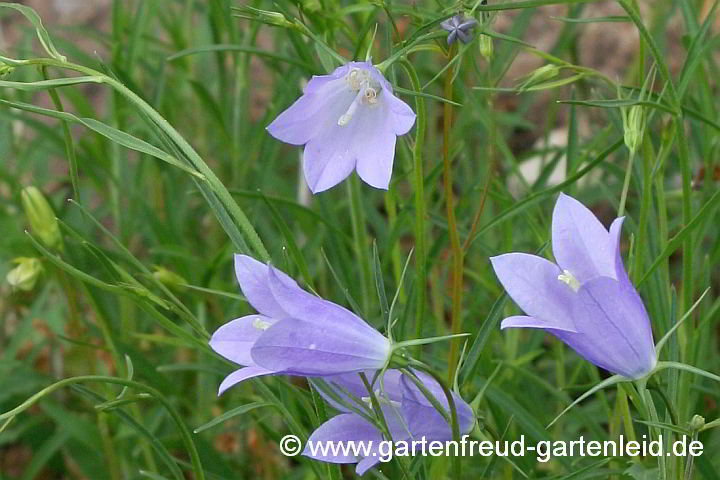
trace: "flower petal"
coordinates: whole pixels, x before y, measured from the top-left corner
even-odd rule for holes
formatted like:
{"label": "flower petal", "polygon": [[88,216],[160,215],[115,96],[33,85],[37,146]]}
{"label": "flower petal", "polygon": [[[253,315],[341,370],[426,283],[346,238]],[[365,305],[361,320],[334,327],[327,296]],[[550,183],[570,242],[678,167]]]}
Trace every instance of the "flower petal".
{"label": "flower petal", "polygon": [[362,112],[358,113],[357,131],[352,141],[351,151],[355,152],[357,161],[356,166],[357,172],[363,181],[376,188],[388,189],[392,172],[395,153],[396,135],[393,128],[393,118],[389,110],[388,99],[383,98],[379,101],[380,105],[364,108]]}
{"label": "flower petal", "polygon": [[299,98],[268,125],[267,130],[272,136],[284,142],[295,145],[302,145],[321,134],[324,129],[336,122],[340,115],[348,108],[354,97],[343,78],[338,77],[335,73],[331,75],[313,77],[308,84],[303,95]]}
{"label": "flower petal", "polygon": [[655,368],[656,356],[649,319],[642,301],[632,286],[607,277],[598,277],[583,285],[578,292],[579,301],[574,304],[574,315],[578,333],[556,331],[552,332],[589,361],[611,372],[631,378],[639,378]]}
{"label": "flower petal", "polygon": [[333,328],[339,327],[343,329],[357,331],[358,335],[363,334],[377,341],[381,339],[386,341],[385,337],[380,334],[363,320],[348,310],[339,305],[311,294],[302,289],[291,279],[275,268],[269,266],[268,275],[270,288],[275,299],[288,316],[311,323],[315,323],[324,326],[328,325]]}
{"label": "flower petal", "polygon": [[615,251],[608,232],[592,212],[581,203],[568,195],[561,193],[554,208],[552,220],[552,245],[553,253],[558,264],[562,269],[570,271],[581,284],[597,276],[607,276],[615,279]]}
{"label": "flower petal", "polygon": [[254,365],[250,354],[250,350],[255,341],[264,331],[267,328],[276,322],[276,320],[262,315],[249,315],[231,321],[218,328],[214,333],[209,343],[211,348],[220,355],[240,365]]}
{"label": "flower petal", "polygon": [[394,133],[399,136],[407,133],[411,129],[415,122],[416,118],[416,114],[409,105],[394,95],[391,90],[387,90],[382,94],[386,97],[386,101],[390,107],[391,123]]}
{"label": "flower petal", "polygon": [[313,193],[318,193],[326,190],[336,185],[348,177],[355,167],[356,163],[355,153],[352,149],[355,132],[353,126],[357,121],[357,114],[344,126],[337,125],[337,120],[342,113],[335,116],[335,125],[328,125],[315,137],[308,142],[303,152],[303,164],[304,174],[309,187]]}
{"label": "flower petal", "polygon": [[308,322],[292,318],[279,321],[263,333],[257,340],[251,350],[252,360],[258,365],[273,371],[306,376],[320,376],[354,372],[370,369],[380,369],[385,365],[389,352],[389,342],[379,333],[374,337],[369,337],[360,331],[347,328],[340,322]]}
{"label": "flower petal", "polygon": [[241,289],[250,304],[263,315],[274,318],[283,318],[288,315],[281,307],[275,299],[269,287],[268,280],[268,266],[246,255],[236,254],[234,258],[236,276]]}
{"label": "flower petal", "polygon": [[577,333],[576,330],[559,328],[555,326],[551,326],[549,322],[530,316],[512,316],[504,319],[501,324],[501,329],[510,328],[537,328],[544,329],[551,328],[555,330],[562,330]]}
{"label": "flower petal", "polygon": [[354,442],[358,449],[362,448],[360,442],[367,446],[377,444],[383,440],[382,434],[369,422],[358,415],[348,413],[335,416],[321,425],[311,434],[302,453],[305,456],[318,460],[333,463],[355,463],[361,458],[351,455],[346,455],[339,447],[337,452],[332,452],[332,448],[326,448],[327,452],[323,452],[323,447],[331,447],[331,443],[337,445],[341,442],[347,447],[349,442]]}
{"label": "flower petal", "polygon": [[229,388],[245,380],[256,377],[275,374],[275,372],[256,366],[250,366],[235,371],[225,378],[219,387],[218,396],[222,395]]}
{"label": "flower petal", "polygon": [[574,324],[571,313],[571,306],[574,301],[574,292],[570,287],[557,278],[562,272],[558,266],[541,257],[522,253],[511,253],[489,258],[498,278],[510,296],[526,314],[544,321],[550,326],[566,330],[575,330]]}
{"label": "flower petal", "polygon": [[[444,440],[452,438],[452,428],[445,419],[418,387],[413,380],[404,375],[402,379],[403,391],[402,409],[409,429],[414,438],[426,437],[430,440]],[[461,435],[469,433],[475,424],[475,418],[471,408],[457,393],[451,392],[456,411],[459,430]],[[416,376],[421,380],[428,391],[433,395],[440,405],[450,414],[449,403],[443,389],[437,381],[428,375],[422,372],[415,371]]]}
{"label": "flower petal", "polygon": [[[349,373],[337,375],[322,378],[335,390],[336,394],[346,402],[359,408],[363,406],[358,403],[364,397],[368,397],[369,393],[366,388],[364,383],[358,373]],[[396,369],[387,369],[381,382],[380,378],[375,379],[377,370],[369,370],[364,372],[374,391],[379,396],[381,395],[380,390],[382,390],[382,397],[387,400],[398,402],[402,401],[403,391],[400,380],[402,373]],[[347,409],[321,390],[318,389],[318,393],[329,403],[335,408],[341,411],[347,411]]]}
{"label": "flower petal", "polygon": [[630,283],[627,273],[624,267],[620,246],[621,240],[621,232],[625,217],[621,217],[614,220],[609,229],[609,235],[611,248],[614,253],[615,278],[619,281]]}

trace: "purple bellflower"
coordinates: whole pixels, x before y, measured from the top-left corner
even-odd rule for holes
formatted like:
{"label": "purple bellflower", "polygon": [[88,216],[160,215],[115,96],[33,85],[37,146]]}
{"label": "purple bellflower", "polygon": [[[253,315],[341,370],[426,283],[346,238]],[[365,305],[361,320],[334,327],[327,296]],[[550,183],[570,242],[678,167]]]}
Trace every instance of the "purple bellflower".
{"label": "purple bellflower", "polygon": [[447,39],[448,45],[451,45],[457,39],[458,39],[465,44],[469,43],[472,38],[472,31],[476,26],[478,22],[474,19],[466,19],[463,14],[459,13],[447,19],[440,24],[443,29],[449,32]]}
{"label": "purple bellflower", "polygon": [[295,145],[305,145],[303,156],[303,167],[306,180],[313,193],[321,192],[336,185],[346,178],[355,170],[364,181],[373,187],[388,189],[394,160],[396,137],[407,133],[415,122],[415,114],[407,104],[393,95],[392,87],[378,70],[369,62],[350,62],[327,75],[313,76],[305,88],[302,96],[276,118],[267,128],[270,134],[281,141]]}
{"label": "purple bellflower", "polygon": [[657,360],[649,317],[642,300],[631,283],[624,268],[620,250],[621,229],[624,217],[617,218],[607,231],[589,209],[573,198],[561,193],[555,206],[552,219],[552,249],[557,264],[537,256],[521,253],[510,253],[490,258],[496,275],[510,296],[528,316],[513,316],[503,320],[501,328],[539,328],[553,334],[590,362],[602,368],[630,379],[642,378],[655,368]]}
{"label": "purple bellflower", "polygon": [[235,384],[252,377],[280,374],[304,376],[322,376],[384,368],[388,362],[391,350],[389,340],[345,308],[311,294],[300,288],[297,283],[284,273],[244,255],[235,255],[235,269],[238,282],[247,300],[259,313],[235,319],[220,327],[213,335],[210,341],[211,348],[224,357],[244,367],[226,376],[219,389],[219,395]]}
{"label": "purple bellflower", "polygon": [[[382,411],[393,442],[420,440],[445,442],[452,439],[451,427],[443,416],[433,406],[413,381],[398,370],[390,369],[384,372],[382,393],[378,387],[374,392]],[[320,392],[334,407],[343,412],[327,421],[312,433],[302,454],[317,460],[333,463],[357,463],[356,472],[360,476],[382,460],[381,442],[388,439],[371,422]],[[358,373],[323,378],[346,403],[358,408],[371,406],[371,401],[367,390]],[[456,409],[459,431],[461,436],[468,434],[476,424],[471,407],[453,392],[452,396]],[[449,405],[442,387],[429,375],[415,371],[418,378],[449,415]],[[311,444],[343,442],[346,447],[352,440],[357,448],[368,448],[366,452],[316,449],[312,451]],[[375,374],[373,370],[365,374],[370,381]],[[368,454],[362,458],[352,454],[361,452]],[[377,379],[375,387],[381,382]],[[362,447],[357,442],[364,442]]]}

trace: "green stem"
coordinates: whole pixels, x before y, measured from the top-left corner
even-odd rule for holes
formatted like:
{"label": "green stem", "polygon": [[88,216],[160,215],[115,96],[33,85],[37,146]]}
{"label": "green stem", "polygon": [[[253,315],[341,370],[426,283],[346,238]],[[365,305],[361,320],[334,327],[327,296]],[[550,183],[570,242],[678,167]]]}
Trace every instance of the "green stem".
{"label": "green stem", "polygon": [[[444,188],[448,222],[448,227],[452,257],[452,274],[451,297],[452,301],[451,312],[451,331],[454,335],[460,332],[462,324],[461,308],[462,303],[463,260],[464,254],[457,228],[455,213],[450,152],[450,132],[452,124],[452,104],[445,102],[443,113],[443,156]],[[459,340],[451,342],[449,361],[449,381],[453,380],[458,360]],[[446,71],[444,95],[446,99],[452,100],[453,92],[453,81],[454,73],[452,67]],[[451,48],[448,62],[452,62],[457,50],[455,43]]]}
{"label": "green stem", "polygon": [[[441,377],[425,364],[416,360],[411,360],[412,367],[429,375],[439,384],[443,391],[447,400],[450,413],[448,415],[447,411],[438,400],[415,374],[412,370],[405,368],[401,369],[416,386],[437,411],[442,415],[451,427],[452,435],[452,439],[456,442],[460,442],[460,435],[455,402],[451,391]],[[458,457],[452,456],[453,471],[455,478],[459,480],[461,477],[461,464]]]}
{"label": "green stem", "polygon": [[[369,395],[373,409],[382,427],[384,437],[388,440],[392,442],[392,435],[387,423],[383,410],[372,387],[365,374],[361,372],[359,374]],[[409,466],[405,457],[398,457],[398,462],[400,465],[404,476],[407,480],[411,480],[413,478],[410,472]]]}
{"label": "green stem", "polygon": [[649,141],[648,137],[644,135],[643,144],[642,160],[643,164],[643,188],[641,209],[635,245],[635,252],[631,269],[631,277],[636,283],[641,277],[646,246],[647,227],[650,205],[652,194],[651,161],[651,147],[649,148]]}
{"label": "green stem", "polygon": [[372,285],[371,262],[368,250],[369,243],[367,233],[365,226],[365,217],[362,202],[359,179],[353,174],[348,181],[348,193],[350,205],[351,220],[357,258],[359,263],[361,279],[361,289],[363,313],[367,315],[370,310],[370,303],[371,293],[373,289]]}
{"label": "green stem", "polygon": [[624,214],[627,196],[629,188],[632,170],[632,167],[634,162],[635,152],[631,150],[629,154],[628,162],[625,173],[623,185],[617,217],[622,217]]}
{"label": "green stem", "polygon": [[[425,313],[427,274],[426,249],[426,229],[425,225],[426,211],[426,204],[424,190],[424,161],[423,156],[426,128],[426,111],[424,98],[418,94],[415,98],[416,114],[416,133],[413,151],[414,161],[414,177],[415,211],[415,250],[416,291],[415,338],[421,338],[423,330]],[[421,85],[415,69],[407,59],[402,59],[401,64],[409,76],[412,87],[416,92],[421,93]]]}
{"label": "green stem", "polygon": [[[79,203],[80,201],[79,184],[77,162],[77,158],[72,137],[69,121],[62,120],[61,122],[65,144],[66,155],[69,163],[69,170],[71,182],[73,190],[73,195]],[[56,109],[60,112],[64,112],[64,107],[56,89],[49,89],[48,93]],[[47,67],[43,66],[41,69],[44,80],[50,80],[47,71]]]}
{"label": "green stem", "polygon": [[[646,420],[655,424],[660,423],[659,417],[650,392],[647,388],[646,381],[637,381],[635,384],[639,395],[635,399],[641,405],[638,405],[641,409]],[[665,456],[661,455],[658,458],[659,476],[659,480],[667,480],[667,473]],[[660,435],[660,430],[652,426],[648,427],[651,439],[659,439]]]}

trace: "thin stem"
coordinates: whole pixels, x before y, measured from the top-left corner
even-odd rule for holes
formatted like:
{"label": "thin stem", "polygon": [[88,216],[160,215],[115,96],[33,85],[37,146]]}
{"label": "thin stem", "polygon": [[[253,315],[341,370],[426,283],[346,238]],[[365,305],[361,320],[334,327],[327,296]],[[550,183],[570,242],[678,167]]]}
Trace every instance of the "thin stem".
{"label": "thin stem", "polygon": [[641,278],[646,245],[647,227],[650,205],[652,194],[651,161],[652,147],[650,146],[648,137],[643,134],[642,158],[643,170],[642,201],[636,239],[636,246],[631,269],[631,277],[635,282]]}
{"label": "thin stem", "polygon": [[370,270],[371,262],[368,251],[368,247],[369,243],[365,226],[365,217],[362,205],[362,201],[358,176],[352,175],[348,182],[348,192],[352,227],[355,244],[356,253],[359,264],[361,279],[361,289],[363,313],[366,314],[370,311],[370,301],[372,289],[372,275]]}
{"label": "thin stem", "polygon": [[[448,227],[452,257],[452,273],[451,296],[452,301],[451,312],[451,331],[454,335],[460,332],[462,324],[462,317],[461,312],[462,300],[463,262],[464,253],[458,233],[454,207],[454,202],[451,161],[450,154],[450,134],[452,123],[452,104],[445,102],[444,106],[443,125],[443,156],[444,188],[448,222]],[[457,339],[451,343],[449,359],[449,365],[448,378],[452,381],[457,367],[459,344]],[[454,71],[451,67],[446,73],[444,94],[446,99],[452,100]],[[451,48],[448,63],[452,62],[457,52],[457,47],[454,43]]]}
{"label": "thin stem", "polygon": [[619,207],[617,216],[621,218],[624,214],[627,196],[629,188],[632,168],[634,162],[635,152],[631,150],[629,154],[628,162],[625,173],[623,185]]}
{"label": "thin stem", "polygon": [[[423,332],[425,312],[427,275],[426,252],[426,229],[425,225],[426,211],[426,204],[424,190],[424,162],[423,155],[426,126],[426,111],[424,98],[418,94],[415,98],[416,114],[416,131],[413,151],[414,161],[414,171],[415,229],[415,257],[416,289],[415,338],[421,338]],[[403,59],[400,64],[404,67],[410,79],[412,89],[421,94],[421,86],[415,69],[409,61]]]}
{"label": "thin stem", "polygon": [[[423,363],[412,359],[411,363],[414,368],[427,374],[433,378],[440,386],[445,394],[450,412],[449,416],[438,400],[415,374],[412,370],[405,368],[401,369],[407,376],[413,382],[432,405],[448,422],[451,428],[452,434],[452,439],[457,442],[460,440],[460,435],[455,402],[451,391],[440,376],[436,374],[433,370]],[[452,459],[454,475],[456,479],[461,479],[461,465],[458,457],[453,456]]]}

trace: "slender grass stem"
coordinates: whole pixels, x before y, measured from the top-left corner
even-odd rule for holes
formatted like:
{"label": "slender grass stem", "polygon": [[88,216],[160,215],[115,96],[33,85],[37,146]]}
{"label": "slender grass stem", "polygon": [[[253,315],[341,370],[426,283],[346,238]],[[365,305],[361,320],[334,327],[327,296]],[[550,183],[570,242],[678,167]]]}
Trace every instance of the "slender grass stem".
{"label": "slender grass stem", "polygon": [[350,208],[351,220],[356,253],[359,264],[361,279],[361,289],[363,313],[366,315],[370,312],[370,303],[372,288],[371,260],[368,252],[369,244],[367,232],[365,224],[365,216],[362,203],[361,187],[357,176],[352,175],[348,182],[348,193]]}
{"label": "slender grass stem", "polygon": [[[459,333],[462,327],[462,294],[464,251],[459,237],[455,212],[452,173],[452,160],[450,154],[450,135],[452,124],[452,104],[445,102],[443,108],[443,180],[452,260],[451,265],[452,278],[451,285],[451,332],[455,334]],[[457,365],[460,341],[455,339],[450,346],[448,378],[450,382],[454,377]],[[453,92],[454,69],[450,68],[446,71],[444,93],[446,99],[452,100]],[[454,43],[450,50],[448,62],[452,62],[457,52],[457,47]]]}
{"label": "slender grass stem", "polygon": [[[414,164],[414,182],[413,186],[414,192],[415,218],[415,250],[416,296],[415,327],[415,338],[421,338],[423,334],[425,311],[427,274],[426,231],[425,220],[427,215],[426,210],[426,202],[424,190],[424,157],[423,159],[426,128],[426,111],[424,98],[419,95],[415,97],[416,115],[416,132],[413,150]],[[403,59],[400,63],[408,74],[413,90],[419,93],[421,92],[421,85],[415,69],[407,59]]]}

